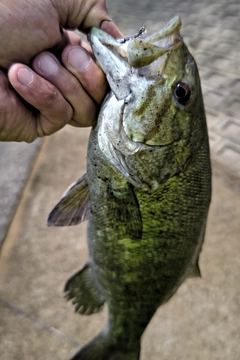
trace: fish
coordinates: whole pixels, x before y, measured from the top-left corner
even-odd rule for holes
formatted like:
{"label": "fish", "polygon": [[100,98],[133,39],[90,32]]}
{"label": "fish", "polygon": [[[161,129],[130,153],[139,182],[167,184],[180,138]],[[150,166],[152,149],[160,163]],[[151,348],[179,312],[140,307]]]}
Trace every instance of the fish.
{"label": "fish", "polygon": [[86,265],[69,279],[65,287],[67,297],[75,304],[77,313],[89,315],[100,311],[106,302],[108,310],[108,320],[105,329],[75,354],[71,359],[78,360],[139,360],[142,334],[158,308],[172,297],[186,278],[200,276],[199,257],[202,248],[211,196],[211,167],[207,125],[199,75],[196,63],[180,35],[181,19],[176,16],[160,31],[148,36],[142,30],[135,36],[116,40],[99,28],[91,28],[89,37],[96,60],[106,76],[110,89],[101,107],[97,123],[91,130],[88,148],[86,174],[73,184],[51,212],[48,219],[48,226],[72,226],[88,219],[88,237],[89,259]]}

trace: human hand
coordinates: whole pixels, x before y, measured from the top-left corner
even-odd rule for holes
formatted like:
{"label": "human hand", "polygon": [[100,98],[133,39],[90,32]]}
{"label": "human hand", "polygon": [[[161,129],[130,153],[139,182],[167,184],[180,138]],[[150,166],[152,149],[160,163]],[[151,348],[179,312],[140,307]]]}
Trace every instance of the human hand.
{"label": "human hand", "polygon": [[[61,128],[67,123],[77,126],[89,126],[94,124],[97,118],[98,108],[107,90],[107,84],[104,74],[84,49],[91,51],[89,45],[82,43],[78,36],[72,32],[60,31],[62,38],[53,44],[50,40],[52,32],[59,31],[59,22],[55,27],[51,24],[49,31],[47,32],[49,21],[47,15],[48,11],[44,14],[47,18],[44,22],[46,28],[48,43],[34,35],[29,46],[22,37],[21,30],[27,37],[26,29],[20,26],[19,32],[20,38],[15,40],[12,53],[9,47],[4,59],[0,49],[0,64],[6,67],[17,58],[16,48],[18,48],[19,58],[22,62],[29,64],[33,51],[39,51],[54,47],[60,49],[64,48],[62,55],[62,65],[52,53],[44,51],[35,57],[32,64],[33,69],[18,62],[10,67],[8,77],[2,72],[0,72],[0,141],[25,141],[30,142],[39,136],[49,135]],[[75,28],[78,22],[85,32],[89,28],[100,24],[102,20],[109,18],[103,1],[90,1],[78,1],[76,5],[80,3],[91,3],[91,9],[77,12],[76,8],[72,8],[74,19],[71,23],[71,16],[64,22],[60,20],[60,24]],[[104,22],[102,28],[116,38],[122,36],[115,25],[109,22]],[[57,5],[62,4],[59,11],[68,3],[59,1]],[[12,84],[13,88],[9,86],[8,78]],[[33,32],[40,29],[32,28]],[[37,4],[43,3],[37,0]]]}

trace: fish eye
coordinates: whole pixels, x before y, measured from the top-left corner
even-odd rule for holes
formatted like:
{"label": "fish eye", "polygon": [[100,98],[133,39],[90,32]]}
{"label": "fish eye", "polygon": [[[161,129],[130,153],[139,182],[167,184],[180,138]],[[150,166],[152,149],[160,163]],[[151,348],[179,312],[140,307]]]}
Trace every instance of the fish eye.
{"label": "fish eye", "polygon": [[180,104],[182,105],[186,105],[189,100],[191,96],[191,91],[188,84],[187,84],[183,82],[179,82],[175,87],[174,92],[175,97]]}

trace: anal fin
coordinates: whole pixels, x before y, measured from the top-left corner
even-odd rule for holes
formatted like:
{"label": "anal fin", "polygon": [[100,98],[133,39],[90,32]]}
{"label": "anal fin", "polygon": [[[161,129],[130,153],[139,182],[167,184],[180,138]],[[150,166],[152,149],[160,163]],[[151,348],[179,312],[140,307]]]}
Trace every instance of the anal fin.
{"label": "anal fin", "polygon": [[64,291],[67,292],[66,297],[68,300],[72,299],[72,303],[75,304],[75,311],[81,314],[89,315],[98,312],[102,309],[105,300],[100,290],[95,282],[92,271],[91,267],[88,262],[84,267],[69,279],[66,284]]}
{"label": "anal fin", "polygon": [[201,273],[198,263],[197,263],[190,269],[188,277],[201,277]]}

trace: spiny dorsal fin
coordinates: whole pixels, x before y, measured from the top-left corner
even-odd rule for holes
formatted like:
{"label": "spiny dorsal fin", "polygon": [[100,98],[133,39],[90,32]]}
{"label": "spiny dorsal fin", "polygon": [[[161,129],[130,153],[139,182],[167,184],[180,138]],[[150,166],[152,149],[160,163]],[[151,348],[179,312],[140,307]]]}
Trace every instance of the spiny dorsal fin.
{"label": "spiny dorsal fin", "polygon": [[67,226],[76,225],[82,222],[88,218],[90,212],[89,195],[89,191],[87,182],[86,178],[86,174],[85,174],[70,187],[50,213],[48,218],[47,225],[50,226]]}

